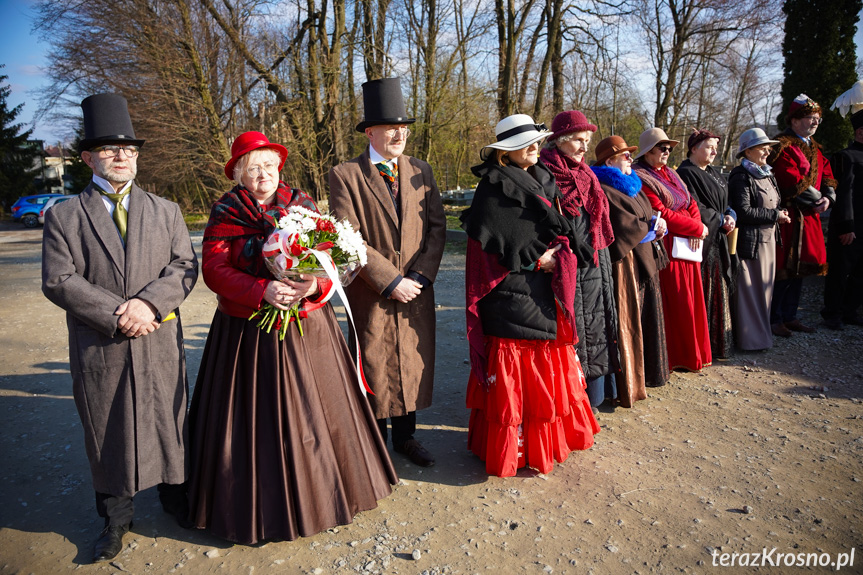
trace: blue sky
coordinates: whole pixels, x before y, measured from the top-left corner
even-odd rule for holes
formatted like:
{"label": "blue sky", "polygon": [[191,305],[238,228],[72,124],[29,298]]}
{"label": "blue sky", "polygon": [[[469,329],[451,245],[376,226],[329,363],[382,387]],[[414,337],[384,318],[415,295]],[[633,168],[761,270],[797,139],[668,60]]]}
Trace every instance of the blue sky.
{"label": "blue sky", "polygon": [[[47,47],[31,34],[32,22],[32,0],[0,0],[0,64],[6,64],[0,73],[8,76],[7,82],[12,90],[8,102],[10,107],[24,103],[24,108],[17,118],[19,122],[30,125],[37,108],[36,102],[40,87],[48,86],[49,82],[40,69],[45,63],[44,52]],[[66,136],[63,132],[56,133],[47,122],[37,124],[33,137],[53,144]]]}
{"label": "blue sky", "polygon": [[[0,64],[6,64],[1,73],[8,76],[8,84],[12,90],[8,103],[13,106],[23,103],[24,107],[18,118],[19,122],[35,127],[33,137],[52,144],[69,136],[64,129],[55,127],[43,120],[33,125],[33,117],[36,111],[40,88],[47,86],[49,82],[40,69],[46,62],[44,53],[48,47],[31,33],[34,0],[0,0]],[[859,58],[863,48],[863,26],[858,26],[856,37]]]}

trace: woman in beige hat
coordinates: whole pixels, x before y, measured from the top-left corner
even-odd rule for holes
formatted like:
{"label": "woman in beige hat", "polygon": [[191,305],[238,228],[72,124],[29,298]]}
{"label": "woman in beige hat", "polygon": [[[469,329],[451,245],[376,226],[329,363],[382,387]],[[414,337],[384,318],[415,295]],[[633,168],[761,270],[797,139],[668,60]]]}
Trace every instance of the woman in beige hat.
{"label": "woman in beige hat", "polygon": [[635,401],[647,398],[646,387],[664,384],[669,376],[658,269],[669,262],[660,241],[666,231],[665,222],[654,214],[651,204],[642,190],[642,181],[632,170],[632,154],[638,147],[628,145],[620,136],[611,136],[599,142],[596,148],[596,161],[592,167],[609,202],[609,215],[615,238],[609,248],[615,292],[615,301],[619,319],[618,338],[620,352],[621,370],[616,379],[618,400],[622,407],[632,407]]}
{"label": "woman in beige hat", "polygon": [[466,319],[471,365],[466,402],[471,411],[467,446],[485,462],[488,474],[511,477],[524,465],[548,474],[556,461],[563,462],[573,450],[587,449],[593,445],[593,435],[599,431],[585,391],[585,379],[575,349],[575,322],[573,307],[577,261],[593,257],[592,249],[575,235],[569,220],[558,210],[562,197],[550,171],[538,162],[539,143],[551,133],[525,114],[516,114],[497,123],[496,140],[481,151],[482,164],[472,170],[481,179],[470,207],[461,217],[468,239],[466,266]]}
{"label": "woman in beige hat", "polygon": [[[670,139],[661,128],[651,128],[640,135],[638,161],[633,168],[643,181],[643,188],[654,209],[666,220],[669,234],[663,239],[670,256],[670,264],[659,273],[667,338],[669,369],[685,369],[697,372],[712,362],[707,319],[699,262],[687,258],[685,244],[700,255],[701,241],[707,236],[708,228],[702,223],[696,202],[676,172],[667,165],[671,150],[680,142]],[[683,245],[678,245],[679,252],[673,251],[675,241]]]}
{"label": "woman in beige hat", "polygon": [[734,168],[729,177],[730,202],[738,217],[739,233],[737,247],[737,253],[741,261],[735,294],[735,313],[734,324],[737,346],[743,350],[762,350],[772,347],[773,341],[770,318],[770,310],[774,289],[774,280],[776,273],[776,248],[777,224],[791,222],[788,211],[779,207],[781,201],[776,178],[767,162],[771,149],[778,141],[769,139],[762,129],[753,128],[741,133],[737,155],[741,160],[741,164]]}

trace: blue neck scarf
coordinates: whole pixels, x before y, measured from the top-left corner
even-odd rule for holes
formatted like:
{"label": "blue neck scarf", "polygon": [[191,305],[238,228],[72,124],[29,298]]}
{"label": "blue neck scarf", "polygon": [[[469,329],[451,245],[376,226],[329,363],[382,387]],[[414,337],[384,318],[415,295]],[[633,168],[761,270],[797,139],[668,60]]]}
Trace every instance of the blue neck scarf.
{"label": "blue neck scarf", "polygon": [[624,193],[630,197],[635,197],[642,188],[642,182],[640,178],[634,171],[627,175],[622,172],[619,168],[606,166],[592,166],[591,168],[594,172],[601,183],[612,187]]}

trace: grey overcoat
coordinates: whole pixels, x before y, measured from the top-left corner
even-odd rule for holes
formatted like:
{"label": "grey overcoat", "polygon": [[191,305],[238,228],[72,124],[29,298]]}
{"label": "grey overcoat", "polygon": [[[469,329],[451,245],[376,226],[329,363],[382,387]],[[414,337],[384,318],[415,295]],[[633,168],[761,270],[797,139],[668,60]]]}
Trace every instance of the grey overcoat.
{"label": "grey overcoat", "polygon": [[[47,298],[67,312],[70,367],[73,380],[73,394],[82,423],[95,491],[116,496],[128,496],[162,482],[178,484],[186,480],[186,409],[188,390],[179,306],[191,291],[197,279],[197,259],[178,205],[146,192],[133,183],[129,203],[126,249],[98,191],[91,184],[78,197],[56,206],[46,214],[43,240],[42,289]],[[134,297],[148,300],[164,318],[176,309],[177,319],[164,322],[158,330],[136,339],[129,339],[119,331],[114,310],[123,302]]]}
{"label": "grey overcoat", "polygon": [[356,323],[365,376],[375,395],[368,397],[377,419],[399,416],[430,406],[432,399],[435,353],[435,306],[433,286],[426,287],[418,297],[406,304],[381,296],[397,277],[413,270],[433,282],[436,277],[445,245],[446,222],[440,195],[430,166],[426,162],[404,155],[398,159],[401,215],[397,214],[389,191],[377,169],[371,162],[368,148],[359,157],[331,168],[329,175],[330,209],[337,218],[348,220],[362,235],[368,248],[368,263],[346,290]]}

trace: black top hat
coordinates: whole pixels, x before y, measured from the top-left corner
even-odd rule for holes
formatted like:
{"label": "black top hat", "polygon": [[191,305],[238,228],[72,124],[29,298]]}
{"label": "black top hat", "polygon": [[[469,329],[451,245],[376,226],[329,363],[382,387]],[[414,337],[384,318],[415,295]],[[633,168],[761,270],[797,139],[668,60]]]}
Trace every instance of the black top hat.
{"label": "black top hat", "polygon": [[78,144],[79,152],[86,151],[98,146],[109,144],[118,144],[142,146],[146,140],[136,139],[129,114],[126,99],[118,94],[104,93],[90,96],[84,99],[81,103],[84,125],[84,137]]}
{"label": "black top hat", "polygon": [[415,118],[408,118],[406,111],[400,86],[399,78],[383,78],[362,83],[365,119],[355,127],[358,132],[364,132],[365,128],[377,125],[392,124],[410,124],[415,122]]}

